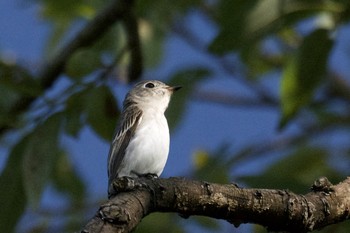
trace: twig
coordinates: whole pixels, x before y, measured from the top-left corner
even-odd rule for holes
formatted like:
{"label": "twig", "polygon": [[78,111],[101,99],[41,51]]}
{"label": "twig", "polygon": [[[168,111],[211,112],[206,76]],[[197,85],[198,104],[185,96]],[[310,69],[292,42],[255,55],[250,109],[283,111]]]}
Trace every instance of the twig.
{"label": "twig", "polygon": [[64,67],[69,59],[78,49],[86,47],[91,45],[107,31],[117,20],[121,20],[129,12],[132,7],[134,1],[130,0],[113,0],[91,21],[70,41],[66,44],[50,62],[48,62],[42,70],[39,76],[41,79],[42,85],[45,87],[51,86],[56,79],[59,74],[63,71]]}
{"label": "twig", "polygon": [[[45,90],[51,87],[63,71],[66,64],[69,59],[78,49],[86,47],[94,43],[99,38],[118,20],[122,20],[125,15],[129,13],[133,6],[134,0],[112,0],[102,11],[80,31],[75,37],[59,50],[53,59],[46,64],[44,66],[39,74],[40,86]],[[38,97],[24,96],[16,102],[8,113],[12,115],[20,115],[29,109],[31,105]],[[0,134],[4,134],[8,130],[12,128],[11,126],[0,126]]]}
{"label": "twig", "polygon": [[208,53],[206,44],[199,38],[195,36],[191,30],[187,28],[185,23],[177,23],[172,26],[172,31],[182,38],[187,43],[198,51],[213,59],[217,61],[217,64],[219,64],[223,70],[225,72],[231,76],[235,76],[236,80],[238,81],[251,90],[264,102],[272,104],[277,102],[273,96],[263,87],[252,81],[247,79],[241,75],[234,75],[237,73],[236,68],[232,65],[232,61],[228,61],[225,57],[216,56],[215,54]]}

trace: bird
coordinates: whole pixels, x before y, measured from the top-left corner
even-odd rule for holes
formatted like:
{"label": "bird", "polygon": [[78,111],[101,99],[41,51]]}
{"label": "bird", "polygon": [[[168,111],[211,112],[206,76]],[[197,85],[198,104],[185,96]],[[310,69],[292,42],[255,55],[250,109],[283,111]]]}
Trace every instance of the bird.
{"label": "bird", "polygon": [[150,175],[154,177],[159,177],[164,169],[168,157],[170,141],[169,129],[167,120],[164,114],[169,104],[172,94],[181,88],[181,86],[170,86],[158,80],[146,80],[138,83],[127,93],[123,103],[123,108],[117,128],[110,147],[108,158],[108,195],[115,192],[112,184],[114,179],[125,176],[130,177],[137,177]]}

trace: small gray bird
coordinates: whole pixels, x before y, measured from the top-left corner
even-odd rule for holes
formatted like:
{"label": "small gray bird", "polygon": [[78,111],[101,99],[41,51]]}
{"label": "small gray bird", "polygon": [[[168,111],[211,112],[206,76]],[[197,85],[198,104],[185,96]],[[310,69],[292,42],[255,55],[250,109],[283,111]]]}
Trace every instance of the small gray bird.
{"label": "small gray bird", "polygon": [[121,116],[121,120],[119,124],[111,145],[108,158],[108,190],[109,196],[113,189],[111,185],[115,178],[124,176],[133,177],[148,175],[160,176],[165,166],[168,155],[170,139],[168,124],[166,119],[164,113],[168,106],[172,93],[182,87],[177,86],[172,87],[156,80],[149,80],[137,83],[131,91],[127,94],[123,104],[123,111]]}

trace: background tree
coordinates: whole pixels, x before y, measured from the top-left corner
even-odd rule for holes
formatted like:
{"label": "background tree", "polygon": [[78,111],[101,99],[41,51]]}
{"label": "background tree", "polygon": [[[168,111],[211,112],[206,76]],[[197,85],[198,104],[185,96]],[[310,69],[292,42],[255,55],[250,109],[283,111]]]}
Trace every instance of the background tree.
{"label": "background tree", "polygon": [[[30,61],[19,58],[15,59],[6,52],[7,47],[0,47],[0,122],[1,144],[4,160],[0,180],[0,232],[70,232],[79,229],[93,213],[100,200],[89,195],[96,187],[89,187],[90,178],[83,177],[79,169],[91,155],[83,155],[78,162],[67,142],[73,138],[80,144],[88,127],[99,137],[94,140],[105,140],[107,149],[120,111],[118,107],[126,88],[124,84],[143,78],[156,78],[183,85],[184,89],[174,98],[167,114],[172,131],[177,133],[178,144],[170,149],[179,160],[169,158],[167,169],[171,175],[181,175],[171,171],[181,170],[185,176],[213,182],[228,183],[232,181],[248,187],[289,189],[298,193],[305,193],[312,181],[321,176],[326,176],[335,184],[349,175],[349,128],[350,118],[349,105],[350,95],[348,42],[349,1],[248,0],[184,1],[141,0],[137,1],[76,1],[36,0],[26,4],[33,4],[49,31],[45,36],[45,48],[39,61]],[[232,226],[209,219],[196,217],[186,221],[173,214],[161,214],[163,221],[157,221],[159,214],[153,214],[146,218],[138,228],[139,232],[147,231],[158,232],[168,231],[183,232],[196,230],[219,231],[232,230]],[[346,232],[349,227],[347,222],[325,228],[324,232]],[[191,150],[193,152],[193,166],[186,165],[189,161],[184,159]],[[243,228],[251,232],[265,231],[257,226]],[[57,202],[57,198],[63,202],[50,209],[46,202]],[[207,147],[217,135],[222,135],[212,148]],[[206,117],[211,120],[200,125],[202,132],[194,129]],[[91,170],[87,173],[104,174],[102,169]],[[104,163],[106,155],[96,155]],[[182,61],[173,66],[168,65],[175,60]],[[235,116],[240,114],[244,117],[239,122]],[[242,143],[239,139],[253,137]],[[107,177],[97,177],[100,182]],[[191,149],[184,149],[187,142]],[[45,200],[45,193],[52,197]],[[233,135],[234,141],[226,135]],[[220,104],[227,108],[216,107]]]}

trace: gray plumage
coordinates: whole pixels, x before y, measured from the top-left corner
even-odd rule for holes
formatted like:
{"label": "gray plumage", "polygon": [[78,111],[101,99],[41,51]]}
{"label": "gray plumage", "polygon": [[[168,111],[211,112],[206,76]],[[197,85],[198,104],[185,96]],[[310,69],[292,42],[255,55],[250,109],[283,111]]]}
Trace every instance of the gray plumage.
{"label": "gray plumage", "polygon": [[134,177],[142,175],[151,174],[159,176],[163,170],[167,159],[169,148],[169,129],[165,118],[164,113],[168,106],[172,93],[181,87],[171,87],[157,80],[150,80],[148,81],[141,81],[134,86],[127,95],[123,103],[123,110],[121,115],[121,119],[118,126],[110,148],[108,159],[108,180],[109,194],[111,191],[111,184],[116,177],[126,176]]}

